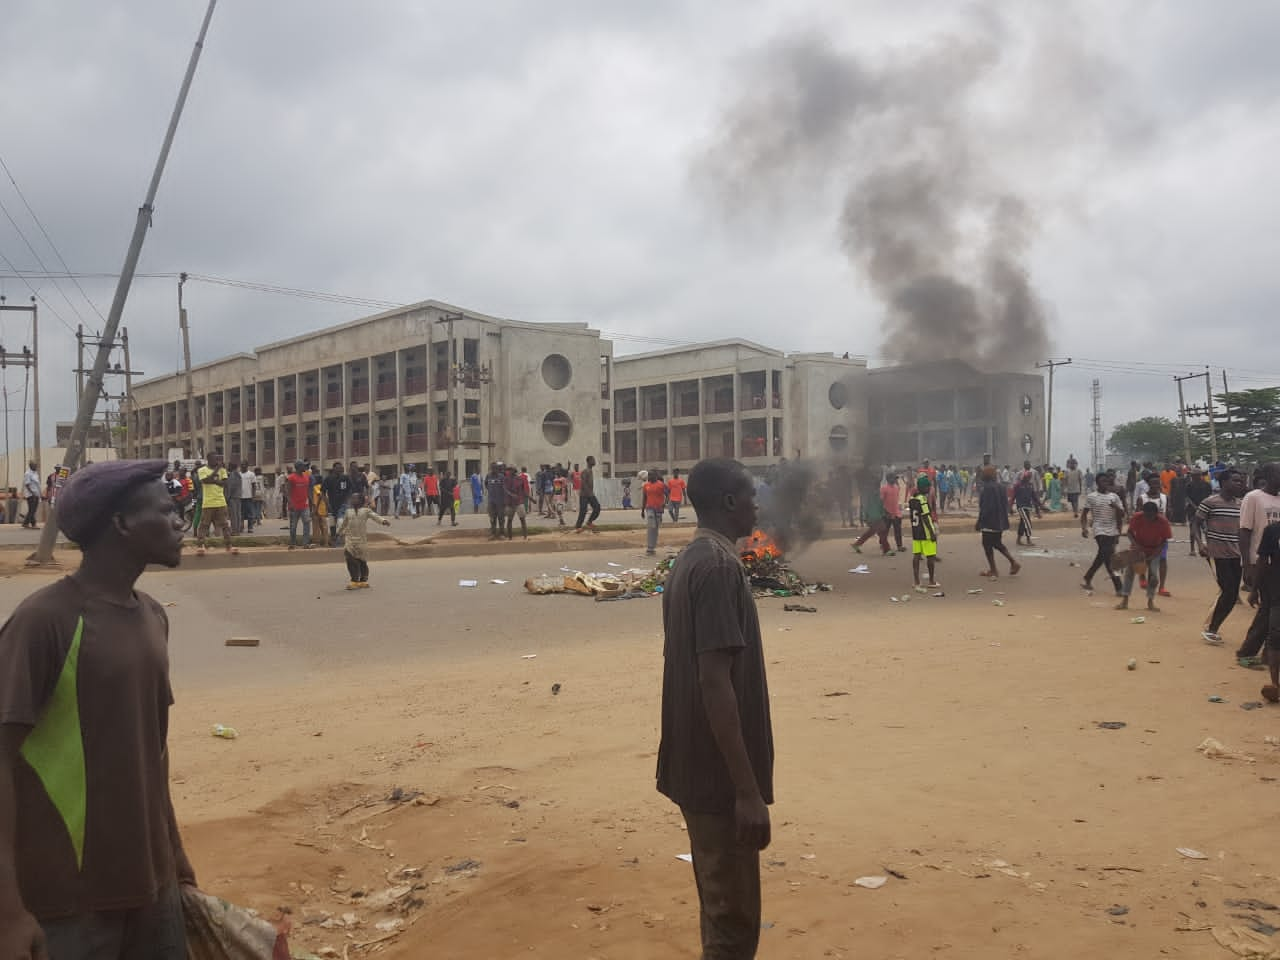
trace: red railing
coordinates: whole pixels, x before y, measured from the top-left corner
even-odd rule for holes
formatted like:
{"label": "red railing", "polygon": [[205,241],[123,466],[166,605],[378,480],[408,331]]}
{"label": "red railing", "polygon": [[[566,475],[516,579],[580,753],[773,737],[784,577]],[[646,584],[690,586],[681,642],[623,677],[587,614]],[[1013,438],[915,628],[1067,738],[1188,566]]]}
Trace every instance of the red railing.
{"label": "red railing", "polygon": [[426,434],[410,434],[406,436],[405,447],[406,452],[422,452],[428,450],[428,440]]}
{"label": "red railing", "polygon": [[342,456],[342,445],[338,443],[329,443],[325,445],[325,461],[339,460]]}
{"label": "red railing", "polygon": [[377,440],[377,450],[378,454],[391,454],[396,452],[396,441],[394,437],[379,437]]}
{"label": "red railing", "polygon": [[378,382],[376,394],[378,400],[394,399],[397,395],[397,386],[395,380]]}
{"label": "red railing", "polygon": [[261,409],[261,419],[273,419],[275,415],[274,405],[266,402]]}
{"label": "red railing", "polygon": [[213,427],[220,427],[223,425],[224,415],[220,412],[216,412],[212,414],[211,423]]}
{"label": "red railing", "polygon": [[285,397],[282,403],[282,416],[292,416],[297,414],[297,406],[296,397]]}
{"label": "red railing", "polygon": [[319,399],[318,395],[306,395],[304,399],[303,409],[304,413],[318,411],[319,407]]}
{"label": "red railing", "polygon": [[370,445],[368,439],[351,440],[351,454],[353,457],[358,456],[368,456]]}
{"label": "red railing", "polygon": [[427,392],[427,379],[424,375],[420,377],[407,377],[405,381],[405,392],[409,395],[421,394]]}
{"label": "red railing", "polygon": [[297,449],[296,444],[290,443],[286,443],[283,449],[283,456],[286,461],[293,461],[297,459]]}
{"label": "red railing", "polygon": [[360,386],[353,386],[351,389],[351,404],[357,404],[367,403],[369,399],[369,390],[367,384]]}
{"label": "red railing", "polygon": [[320,453],[320,448],[319,444],[312,444],[303,446],[303,453],[304,459],[311,460],[315,460],[319,459]]}
{"label": "red railing", "polygon": [[245,415],[246,421],[255,421],[257,418],[257,411],[256,407],[251,405],[247,407]]}
{"label": "red railing", "polygon": [[325,396],[324,405],[326,409],[340,407],[342,404],[342,394],[340,389],[331,389],[326,391]]}
{"label": "red railing", "polygon": [[229,424],[239,424],[241,420],[241,415],[239,409],[233,409],[229,416]]}

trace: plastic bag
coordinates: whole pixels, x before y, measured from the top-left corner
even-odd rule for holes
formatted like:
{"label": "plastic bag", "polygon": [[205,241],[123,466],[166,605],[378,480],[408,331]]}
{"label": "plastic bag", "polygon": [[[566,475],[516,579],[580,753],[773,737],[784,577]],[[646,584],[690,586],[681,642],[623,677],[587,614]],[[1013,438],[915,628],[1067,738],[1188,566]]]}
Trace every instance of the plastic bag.
{"label": "plastic bag", "polygon": [[276,924],[266,921],[249,911],[184,884],[181,891],[189,960],[289,960],[290,954],[287,942],[289,924],[286,918]]}

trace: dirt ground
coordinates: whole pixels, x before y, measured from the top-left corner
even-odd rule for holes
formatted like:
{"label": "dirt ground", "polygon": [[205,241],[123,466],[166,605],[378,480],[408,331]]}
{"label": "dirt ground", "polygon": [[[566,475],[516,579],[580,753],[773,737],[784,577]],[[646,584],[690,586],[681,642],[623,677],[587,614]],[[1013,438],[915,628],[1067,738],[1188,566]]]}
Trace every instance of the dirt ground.
{"label": "dirt ground", "polygon": [[[1228,620],[1226,649],[1208,647],[1198,635],[1215,590],[1205,565],[1173,545],[1170,598],[1140,625],[1112,609],[1110,590],[1087,596],[1077,585],[1092,548],[1070,528],[1046,531],[1019,578],[985,582],[976,534],[948,533],[942,542],[944,598],[910,592],[909,558],[854,557],[845,541],[821,542],[795,561],[800,573],[835,586],[806,600],[818,613],[785,613],[781,598],[760,601],[777,745],[774,843],[764,854],[763,958],[1232,957],[1219,943],[1280,922],[1280,839],[1264,828],[1280,769],[1280,708],[1240,709],[1258,697],[1262,674],[1237,667],[1231,654],[1250,615],[1243,607]],[[602,603],[571,596],[527,596],[519,582],[565,563],[590,569],[643,564],[635,548],[594,553],[374,563],[372,591],[344,593],[341,570],[310,567],[147,574],[143,586],[171,606],[175,705],[171,738],[175,804],[203,888],[266,913],[291,911],[294,949],[391,958],[696,958],[697,903],[679,811],[653,790],[661,672],[661,615],[657,599]],[[25,575],[0,581],[0,600],[10,603],[43,581]],[[1212,759],[1196,750],[1208,736],[1252,759]],[[258,649],[225,648],[225,636],[260,635]],[[214,721],[236,726],[234,742],[209,736]],[[862,876],[889,876],[880,890],[853,885]]]}

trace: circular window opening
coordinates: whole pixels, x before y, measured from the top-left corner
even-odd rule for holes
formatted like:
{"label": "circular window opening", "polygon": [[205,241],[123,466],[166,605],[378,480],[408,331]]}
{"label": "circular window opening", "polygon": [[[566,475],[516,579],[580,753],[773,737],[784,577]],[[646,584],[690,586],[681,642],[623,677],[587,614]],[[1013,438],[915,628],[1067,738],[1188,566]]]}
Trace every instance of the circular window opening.
{"label": "circular window opening", "polygon": [[829,401],[833,408],[839,410],[844,408],[848,402],[848,389],[845,383],[840,380],[831,384],[828,391]]}
{"label": "circular window opening", "polygon": [[541,367],[541,373],[545,382],[552,390],[559,390],[565,388],[570,383],[572,375],[571,365],[567,358],[559,354],[550,354],[543,361]]}
{"label": "circular window opening", "polygon": [[847,449],[849,441],[849,434],[847,428],[841,426],[837,426],[832,428],[829,434],[829,445],[833,451],[842,451]]}
{"label": "circular window opening", "polygon": [[567,413],[561,410],[552,410],[544,418],[542,425],[542,432],[547,442],[554,446],[563,446],[569,441],[572,431],[572,421]]}

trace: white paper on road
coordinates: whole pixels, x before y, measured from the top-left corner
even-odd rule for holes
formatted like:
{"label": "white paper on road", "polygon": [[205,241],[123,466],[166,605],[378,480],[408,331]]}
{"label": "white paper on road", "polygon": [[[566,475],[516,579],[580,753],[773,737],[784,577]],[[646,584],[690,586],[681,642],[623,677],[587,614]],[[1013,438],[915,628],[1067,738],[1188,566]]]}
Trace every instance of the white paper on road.
{"label": "white paper on road", "polygon": [[522,655],[522,659],[530,660],[535,658],[538,656],[535,654],[525,654],[527,655]]}
{"label": "white paper on road", "polygon": [[854,568],[850,568],[849,573],[858,574],[869,574],[870,570],[867,564],[863,563]]}
{"label": "white paper on road", "polygon": [[478,580],[459,580],[459,587],[473,588],[478,586]]}
{"label": "white paper on road", "polygon": [[491,579],[489,582],[492,584],[500,585],[504,585],[510,582],[508,580],[500,579]]}
{"label": "white paper on road", "polygon": [[691,852],[686,854],[680,854],[676,855],[676,859],[691,863],[693,862],[693,858]]}
{"label": "white paper on road", "polygon": [[619,567],[623,566],[621,564],[610,561],[609,563],[608,561],[608,566],[613,567]]}

